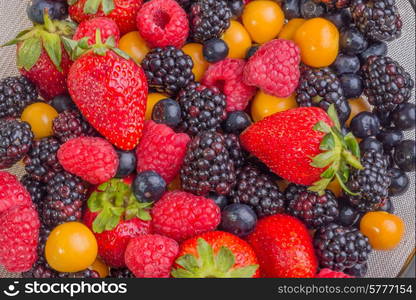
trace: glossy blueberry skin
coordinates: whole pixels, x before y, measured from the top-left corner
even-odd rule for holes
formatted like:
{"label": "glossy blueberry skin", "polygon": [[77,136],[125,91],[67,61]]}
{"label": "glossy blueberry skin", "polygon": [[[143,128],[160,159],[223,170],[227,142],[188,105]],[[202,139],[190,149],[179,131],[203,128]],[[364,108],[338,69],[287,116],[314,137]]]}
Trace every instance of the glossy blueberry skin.
{"label": "glossy blueberry skin", "polygon": [[380,130],[380,122],[377,116],[369,112],[364,111],[355,116],[351,121],[350,128],[355,137],[362,138],[366,138],[370,136],[375,136],[379,134]]}
{"label": "glossy blueberry skin", "polygon": [[229,2],[228,0],[228,5],[231,11],[233,18],[238,19],[242,14],[244,10],[244,2],[241,0],[230,0]]}
{"label": "glossy blueberry skin", "polygon": [[251,47],[247,50],[246,57],[245,56],[246,60],[249,60],[256,52],[259,48],[259,46],[257,45],[255,45]]}
{"label": "glossy blueberry skin", "polygon": [[373,110],[373,112],[378,118],[382,127],[387,129],[391,127],[391,116],[390,118],[391,113],[390,112],[382,111]]}
{"label": "glossy blueberry skin", "polygon": [[234,203],[225,207],[222,212],[221,223],[221,229],[225,231],[235,235],[239,237],[244,237],[251,233],[254,229],[257,222],[257,217],[255,213],[251,207],[247,205],[238,203]]}
{"label": "glossy blueberry skin", "polygon": [[349,55],[341,53],[340,53],[335,61],[331,66],[334,71],[339,75],[344,74],[351,73],[353,74],[358,72],[360,68],[360,61],[358,57],[354,55]]}
{"label": "glossy blueberry skin", "polygon": [[364,278],[368,270],[368,266],[367,263],[363,263],[365,264],[357,264],[353,266],[353,267],[349,269],[345,269],[343,272],[347,274],[358,278]]}
{"label": "glossy blueberry skin", "polygon": [[181,121],[181,108],[177,101],[167,98],[159,101],[154,105],[152,113],[152,120],[160,124],[164,124],[174,129]]}
{"label": "glossy blueberry skin", "polygon": [[61,113],[66,110],[71,110],[76,108],[75,104],[72,100],[70,96],[66,94],[62,95],[59,95],[52,99],[54,100],[51,101],[51,105],[56,109],[58,113]]}
{"label": "glossy blueberry skin", "polygon": [[384,204],[383,206],[379,207],[377,211],[382,211],[387,212],[393,214],[395,210],[395,209],[391,200],[392,199],[388,199]]}
{"label": "glossy blueberry skin", "polygon": [[374,137],[368,137],[364,139],[359,143],[361,153],[364,153],[370,150],[375,150],[376,152],[383,153],[383,145],[379,140]]}
{"label": "glossy blueberry skin", "polygon": [[397,145],[394,150],[394,161],[399,168],[405,172],[411,172],[415,170],[416,162],[416,145],[414,140],[404,140]]}
{"label": "glossy blueberry skin", "polygon": [[408,190],[410,181],[409,178],[406,173],[401,170],[397,168],[392,168],[391,170],[390,168],[391,179],[391,183],[389,189],[389,195],[392,196],[398,196],[403,194]]}
{"label": "glossy blueberry skin", "polygon": [[115,176],[115,178],[123,178],[128,176],[134,172],[136,168],[136,156],[134,151],[124,151],[117,149],[116,149],[119,159],[119,164],[117,172]]}
{"label": "glossy blueberry skin", "polygon": [[286,18],[289,20],[294,18],[298,18],[301,17],[300,10],[300,0],[285,0],[282,5],[282,9]]}
{"label": "glossy blueberry skin", "polygon": [[322,3],[318,3],[313,0],[300,0],[300,12],[302,17],[306,19],[309,19],[323,16],[325,12],[325,5]]}
{"label": "glossy blueberry skin", "polygon": [[135,196],[139,202],[156,202],[162,197],[166,190],[166,183],[164,179],[157,173],[153,171],[145,171],[138,174],[135,179],[133,183],[133,192]]}
{"label": "glossy blueberry skin", "polygon": [[362,94],[364,89],[362,77],[356,74],[344,74],[340,76],[340,80],[344,95],[347,99],[356,98],[358,98]]}
{"label": "glossy blueberry skin", "polygon": [[415,104],[411,103],[405,103],[401,104],[391,113],[390,118],[395,128],[402,130],[411,130],[415,128],[416,122],[416,108]]}
{"label": "glossy blueberry skin", "polygon": [[229,52],[229,48],[225,41],[224,42],[222,39],[214,38],[203,43],[203,55],[207,62],[213,63],[217,62],[226,58]]}
{"label": "glossy blueberry skin", "polygon": [[215,193],[210,193],[208,196],[208,198],[212,199],[216,203],[218,207],[222,210],[228,205],[228,201],[229,202],[227,197],[223,195],[213,194]]}
{"label": "glossy blueberry skin", "polygon": [[342,30],[341,29],[340,38],[340,46],[343,53],[351,55],[356,55],[362,53],[367,48],[368,44],[365,38],[361,32],[354,28],[347,28]]}
{"label": "glossy blueberry skin", "polygon": [[344,226],[349,227],[356,226],[358,223],[361,217],[361,213],[349,205],[341,201],[340,204],[339,214],[338,219],[338,223]]}
{"label": "glossy blueberry skin", "polygon": [[371,44],[370,44],[366,50],[359,54],[359,57],[362,63],[364,64],[369,57],[374,55],[377,56],[382,56],[387,54],[387,44],[384,42],[375,42]]}
{"label": "glossy blueberry skin", "polygon": [[402,131],[387,129],[389,130],[384,130],[377,135],[377,139],[381,142],[382,142],[384,148],[387,152],[390,151],[403,140],[404,136]]}
{"label": "glossy blueberry skin", "polygon": [[346,9],[338,10],[333,13],[329,14],[324,16],[324,18],[330,21],[339,29],[350,25],[352,21],[351,15],[349,10],[348,8]]}
{"label": "glossy blueberry skin", "polygon": [[32,22],[40,24],[44,24],[44,12],[47,10],[50,18],[60,20],[66,19],[68,16],[68,5],[65,1],[43,0],[34,0],[29,2],[27,8],[27,13],[28,17]]}
{"label": "glossy blueberry skin", "polygon": [[251,119],[249,115],[243,111],[236,111],[229,113],[223,125],[223,128],[226,133],[230,133],[239,134],[252,124],[252,123]]}

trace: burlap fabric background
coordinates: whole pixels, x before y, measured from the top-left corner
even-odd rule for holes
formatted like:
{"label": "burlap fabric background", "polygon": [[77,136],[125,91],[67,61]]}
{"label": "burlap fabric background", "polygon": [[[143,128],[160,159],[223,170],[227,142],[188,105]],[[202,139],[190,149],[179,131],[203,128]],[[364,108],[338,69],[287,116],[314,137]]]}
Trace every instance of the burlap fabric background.
{"label": "burlap fabric background", "polygon": [[[414,253],[415,245],[415,175],[410,173],[411,181],[411,185],[409,190],[404,196],[392,198],[396,209],[396,213],[403,218],[406,224],[406,234],[398,248],[393,251],[386,252],[380,251],[374,251],[370,257],[368,277],[396,277],[399,273],[409,256]],[[402,16],[404,24],[403,37],[389,44],[389,55],[400,62],[415,79],[415,13],[409,1],[407,0],[396,0]],[[25,11],[27,0],[0,0],[0,45],[14,37],[18,32],[30,26]],[[4,48],[0,48],[0,78],[18,74],[15,64],[15,47],[8,47]],[[20,163],[9,171],[19,176],[23,175],[24,171]],[[14,274],[6,272],[0,265],[0,277],[19,277],[21,274]],[[414,132],[406,132],[406,137],[414,139]],[[414,101],[414,93],[411,100]]]}

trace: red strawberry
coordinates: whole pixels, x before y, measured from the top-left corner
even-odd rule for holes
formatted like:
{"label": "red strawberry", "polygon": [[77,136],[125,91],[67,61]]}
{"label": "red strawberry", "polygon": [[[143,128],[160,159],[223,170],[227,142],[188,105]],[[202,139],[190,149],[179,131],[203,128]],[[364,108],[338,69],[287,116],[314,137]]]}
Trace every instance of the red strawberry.
{"label": "red strawberry", "polygon": [[248,243],[253,247],[259,261],[262,274],[262,277],[275,278],[291,278],[314,277],[317,270],[317,260],[314,251],[311,238],[307,229],[298,219],[287,215],[277,214],[259,220],[255,229],[247,238]]}
{"label": "red strawberry", "polygon": [[40,223],[38,214],[34,207],[30,205],[31,206],[16,206],[0,214],[0,263],[10,272],[22,272],[27,271],[30,269],[37,259],[37,249]]}
{"label": "red strawberry", "polygon": [[151,233],[150,221],[150,216],[146,209],[150,205],[147,203],[142,204],[138,202],[132,193],[131,186],[121,180],[113,179],[106,183],[99,186],[97,190],[92,193],[88,201],[88,208],[85,213],[83,219],[84,223],[93,231],[97,241],[99,254],[106,264],[112,267],[119,268],[125,266],[124,256],[126,248],[130,239],[143,234],[147,234]]}
{"label": "red strawberry", "polygon": [[34,27],[22,32],[13,40],[4,45],[10,45],[17,44],[17,63],[20,73],[35,83],[39,90],[41,96],[46,100],[50,100],[56,96],[67,92],[66,80],[71,63],[71,61],[61,42],[62,37],[68,37],[72,36],[74,29],[74,25],[70,22],[55,20],[51,21],[47,14],[44,15],[45,25],[38,24]]}
{"label": "red strawberry", "polygon": [[91,45],[95,43],[96,39],[96,31],[100,30],[102,40],[105,41],[109,38],[113,37],[117,46],[120,38],[120,31],[117,25],[113,20],[106,17],[98,17],[96,18],[86,20],[79,24],[73,37],[74,40],[79,40],[85,37],[89,37],[88,42]]}
{"label": "red strawberry", "polygon": [[344,175],[348,174],[348,164],[356,168],[362,168],[359,159],[359,149],[356,139],[351,133],[345,136],[341,135],[341,128],[333,105],[327,113],[320,108],[312,107],[302,107],[274,114],[252,125],[242,133],[240,137],[242,145],[251,153],[262,161],[274,172],[285,179],[291,182],[304,185],[314,185],[310,190],[322,192],[335,176],[343,183],[349,179]]}
{"label": "red strawberry", "polygon": [[183,162],[186,153],[187,145],[190,140],[189,136],[184,133],[175,133],[169,126],[162,124],[158,124],[150,120],[145,122],[143,133],[143,136],[136,150],[137,162],[137,171],[140,172],[152,170],[161,175],[168,184],[174,179],[179,172]]}
{"label": "red strawberry", "polygon": [[342,272],[337,272],[327,268],[323,268],[325,269],[321,269],[319,273],[314,277],[317,278],[355,278]]}
{"label": "red strawberry", "polygon": [[115,21],[123,35],[124,34],[136,30],[136,16],[144,0],[69,0],[68,2],[70,5],[69,10],[70,18],[79,23],[86,20],[96,17],[101,17],[105,16]]}
{"label": "red strawberry", "polygon": [[178,278],[254,278],[259,277],[260,272],[256,255],[248,243],[238,237],[226,232],[218,231],[212,231],[194,237],[183,242],[181,245],[178,257],[176,261],[176,267],[172,272],[172,276]]}
{"label": "red strawberry", "polygon": [[[123,150],[132,150],[137,146],[142,134],[148,89],[146,77],[141,67],[130,59],[126,59],[124,54],[118,49],[112,47],[115,45],[97,43],[92,50],[83,55],[74,62],[70,70],[68,78],[68,88],[72,98],[84,116],[94,128],[116,146]],[[68,45],[77,48],[73,41],[67,41]]]}
{"label": "red strawberry", "polygon": [[19,181],[17,177],[7,172],[0,171],[0,214],[16,206],[30,206],[32,203],[31,196],[25,188]]}

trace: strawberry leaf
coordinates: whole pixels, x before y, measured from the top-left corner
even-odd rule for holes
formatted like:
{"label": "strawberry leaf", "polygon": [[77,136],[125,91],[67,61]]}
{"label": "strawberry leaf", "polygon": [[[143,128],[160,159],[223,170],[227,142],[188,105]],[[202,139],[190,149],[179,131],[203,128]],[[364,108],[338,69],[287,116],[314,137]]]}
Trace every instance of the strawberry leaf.
{"label": "strawberry leaf", "polygon": [[235,263],[235,259],[234,255],[231,250],[225,247],[221,247],[221,248],[215,258],[216,264],[218,266],[218,270],[225,273],[229,271]]}
{"label": "strawberry leaf", "polygon": [[197,259],[193,255],[189,254],[185,254],[176,260],[176,264],[177,264],[185,269],[189,270],[191,272],[197,272],[197,271],[200,266],[198,263]]}
{"label": "strawberry leaf", "polygon": [[334,104],[331,104],[328,109],[327,112],[328,115],[333,122],[335,126],[336,129],[341,130],[341,127],[337,112]]}
{"label": "strawberry leaf", "polygon": [[125,59],[128,60],[130,59],[130,56],[125,52],[118,48],[113,48],[112,51],[114,51],[116,54]]}
{"label": "strawberry leaf", "polygon": [[228,277],[233,278],[251,278],[256,272],[259,267],[259,265],[251,265],[245,267],[237,268],[233,270],[229,273],[230,276]]}
{"label": "strawberry leaf", "polygon": [[199,254],[200,258],[202,262],[202,268],[208,268],[213,265],[214,265],[214,255],[212,247],[203,239],[199,238],[197,242],[197,250]]}
{"label": "strawberry leaf", "polygon": [[325,133],[330,133],[331,131],[331,130],[330,126],[326,123],[322,121],[318,122],[313,128],[315,131],[319,131]]}
{"label": "strawberry leaf", "polygon": [[87,0],[84,6],[84,10],[83,10],[85,14],[91,14],[93,15],[97,13],[100,5],[101,4],[101,0]]}
{"label": "strawberry leaf", "polygon": [[335,141],[333,135],[329,133],[325,135],[320,145],[320,150],[324,150],[323,151],[327,150],[331,150],[335,148]]}
{"label": "strawberry leaf", "polygon": [[73,5],[79,1],[77,0],[68,0],[68,4],[71,5]]}
{"label": "strawberry leaf", "polygon": [[332,151],[327,151],[320,154],[312,158],[312,162],[310,165],[317,168],[323,168],[327,166],[336,160],[337,158],[336,154],[334,150],[330,150]]}
{"label": "strawberry leaf", "polygon": [[61,40],[59,36],[59,35],[42,31],[41,34],[43,45],[49,57],[55,66],[58,70],[58,71],[62,72],[61,62],[62,60],[62,51]]}
{"label": "strawberry leaf", "polygon": [[36,37],[32,37],[22,42],[22,44],[20,48],[19,49],[17,57],[17,64],[19,68],[23,68],[28,71],[36,64],[41,54],[42,50],[42,46],[41,41],[40,39]]}
{"label": "strawberry leaf", "polygon": [[102,8],[105,15],[107,15],[111,13],[114,9],[115,8],[114,1],[112,0],[102,0]]}
{"label": "strawberry leaf", "polygon": [[355,157],[360,157],[360,150],[358,142],[352,133],[350,131],[344,138],[346,144],[348,148]]}

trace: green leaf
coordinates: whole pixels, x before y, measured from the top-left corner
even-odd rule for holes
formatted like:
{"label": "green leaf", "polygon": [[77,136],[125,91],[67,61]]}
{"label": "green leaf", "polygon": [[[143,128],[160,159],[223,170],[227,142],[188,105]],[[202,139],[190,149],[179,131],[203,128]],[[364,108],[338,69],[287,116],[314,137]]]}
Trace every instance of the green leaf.
{"label": "green leaf", "polygon": [[138,218],[144,221],[150,221],[152,219],[150,214],[147,210],[139,209],[137,215]]}
{"label": "green leaf", "polygon": [[344,138],[344,140],[348,148],[351,152],[352,154],[358,158],[360,158],[361,155],[359,146],[358,142],[353,134],[350,131]]}
{"label": "green leaf", "polygon": [[252,265],[248,266],[239,268],[233,270],[229,273],[231,278],[251,278],[256,272],[259,267],[258,265]]}
{"label": "green leaf", "polygon": [[49,12],[45,11],[43,16],[44,24],[45,29],[50,33],[54,33],[56,31],[56,27],[50,18],[48,13]]}
{"label": "green leaf", "polygon": [[321,144],[320,145],[320,150],[326,151],[327,150],[331,150],[335,148],[335,142],[333,134],[329,133],[327,134],[326,134],[322,140]]}
{"label": "green leaf", "polygon": [[349,151],[345,149],[343,149],[342,154],[343,157],[348,164],[357,169],[363,169],[363,167],[359,159],[356,157]]}
{"label": "green leaf", "polygon": [[332,180],[332,178],[324,178],[316,182],[310,187],[307,189],[314,192],[316,192],[321,195],[323,194],[325,190],[328,185]]}
{"label": "green leaf", "polygon": [[111,207],[110,209],[112,214],[116,216],[119,216],[120,217],[124,212],[125,211],[123,207]]}
{"label": "green leaf", "polygon": [[120,216],[112,215],[107,219],[105,226],[105,230],[111,230],[113,229],[119,224],[120,220]]}
{"label": "green leaf", "polygon": [[93,192],[89,198],[87,203],[89,208],[91,212],[96,212],[102,210],[103,206],[102,204],[101,197],[98,197],[98,193],[97,192]]}
{"label": "green leaf", "polygon": [[112,51],[114,51],[116,54],[125,59],[128,60],[130,59],[130,56],[125,52],[118,48],[113,48]]}
{"label": "green leaf", "polygon": [[62,60],[62,55],[61,40],[59,36],[59,35],[43,31],[41,34],[43,45],[49,57],[57,69],[61,72],[62,72],[61,62]]}
{"label": "green leaf", "polygon": [[334,104],[331,104],[328,109],[327,112],[328,115],[333,122],[335,126],[338,130],[341,130],[341,127],[337,112]]}
{"label": "green leaf", "polygon": [[313,130],[322,132],[326,133],[330,133],[331,131],[331,130],[330,126],[326,123],[322,121],[319,121],[318,123],[314,125]]}
{"label": "green leaf", "polygon": [[321,178],[331,179],[335,176],[336,168],[335,170],[334,164],[332,165],[328,168],[321,174]]}
{"label": "green leaf", "polygon": [[101,3],[101,0],[87,0],[87,1],[84,6],[84,13],[87,14],[96,14],[98,11],[99,7]]}
{"label": "green leaf", "polygon": [[72,61],[76,59],[76,51],[78,43],[75,41],[65,37],[61,37],[61,40],[64,47],[68,54],[70,55]]}
{"label": "green leaf", "polygon": [[68,4],[71,5],[73,5],[79,1],[77,0],[68,0]]}
{"label": "green leaf", "polygon": [[106,45],[112,48],[114,48],[116,45],[114,36],[110,36],[105,42]]}
{"label": "green leaf", "polygon": [[28,71],[36,64],[41,54],[42,48],[41,40],[40,39],[36,37],[32,37],[22,42],[22,44],[20,48],[19,49],[17,57],[17,63],[18,67],[23,68]]}
{"label": "green leaf", "polygon": [[104,208],[97,216],[93,222],[93,226],[92,227],[94,232],[98,233],[102,233],[106,229],[106,225],[109,220],[112,216],[112,215],[109,209],[108,208]]}
{"label": "green leaf", "polygon": [[197,250],[200,260],[201,258],[202,266],[200,266],[204,269],[208,269],[212,266],[214,265],[214,255],[212,247],[203,239],[202,238],[198,238],[197,243]]}
{"label": "green leaf", "polygon": [[105,14],[106,15],[110,14],[114,9],[115,8],[114,3],[114,1],[112,0],[102,0],[102,7],[103,11]]}
{"label": "green leaf", "polygon": [[193,274],[195,273],[193,273],[181,268],[177,268],[173,270],[172,269],[171,276],[175,278],[199,278]]}
{"label": "green leaf", "polygon": [[221,272],[225,273],[229,271],[235,263],[235,259],[234,255],[230,249],[223,246],[224,247],[221,247],[217,254],[215,258],[215,262],[218,270]]}
{"label": "green leaf", "polygon": [[82,49],[89,49],[90,47],[88,43],[88,42],[90,38],[91,37],[85,37],[79,40],[77,45]]}
{"label": "green leaf", "polygon": [[327,166],[333,162],[338,159],[338,158],[335,151],[334,150],[330,150],[322,153],[312,158],[312,161],[310,165],[317,168],[323,168]]}
{"label": "green leaf", "polygon": [[342,175],[341,175],[337,173],[335,174],[337,178],[342,189],[349,194],[352,195],[356,196],[360,194],[359,193],[355,193],[353,192],[346,186],[344,181],[343,180]]}
{"label": "green leaf", "polygon": [[29,38],[35,35],[35,31],[28,29],[29,30],[24,30],[19,33],[15,38],[8,42],[0,46],[3,47],[4,47],[16,44]]}
{"label": "green leaf", "polygon": [[186,254],[180,257],[176,260],[176,264],[193,273],[196,273],[198,270],[200,266],[195,256],[190,254]]}

